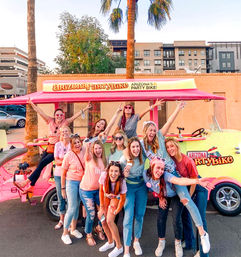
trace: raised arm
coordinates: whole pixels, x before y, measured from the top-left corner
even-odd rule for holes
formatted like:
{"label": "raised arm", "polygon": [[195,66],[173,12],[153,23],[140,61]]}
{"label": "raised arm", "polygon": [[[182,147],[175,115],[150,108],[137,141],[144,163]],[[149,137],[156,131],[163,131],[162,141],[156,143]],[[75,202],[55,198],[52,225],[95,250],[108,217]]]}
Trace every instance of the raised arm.
{"label": "raised arm", "polygon": [[185,102],[181,101],[178,105],[174,111],[168,119],[166,123],[164,125],[160,130],[163,136],[165,136],[167,133],[170,127],[174,121],[181,109],[183,109],[185,105]]}
{"label": "raised arm", "polygon": [[190,185],[194,185],[198,184],[207,189],[207,190],[211,190],[215,187],[214,186],[211,182],[209,182],[208,178],[194,179],[192,179],[181,177],[182,178],[176,177],[175,176],[171,178],[170,181],[173,184],[175,184],[183,186]]}
{"label": "raised arm", "polygon": [[66,120],[68,123],[68,124],[72,123],[76,118],[78,118],[81,114],[83,119],[85,118],[85,112],[92,107],[91,103],[89,101],[85,108],[81,110],[75,114],[71,117],[66,119]]}
{"label": "raised arm", "polygon": [[46,123],[50,122],[49,121],[52,117],[49,116],[43,112],[43,110],[33,103],[29,97],[28,104],[30,104],[35,111],[43,118]]}
{"label": "raised arm", "polygon": [[90,161],[92,159],[92,155],[90,151],[91,146],[91,142],[87,142],[85,145],[86,147],[85,156],[84,157],[85,161]]}
{"label": "raised arm", "polygon": [[140,119],[147,113],[153,109],[153,108],[157,106],[161,106],[164,102],[163,100],[158,100],[155,102],[156,103],[147,108],[144,112],[140,114]]}

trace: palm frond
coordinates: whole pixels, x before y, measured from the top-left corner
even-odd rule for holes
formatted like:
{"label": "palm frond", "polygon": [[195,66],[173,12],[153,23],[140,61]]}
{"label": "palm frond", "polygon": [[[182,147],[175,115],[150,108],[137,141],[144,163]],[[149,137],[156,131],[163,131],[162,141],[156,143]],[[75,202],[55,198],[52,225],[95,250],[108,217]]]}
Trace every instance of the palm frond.
{"label": "palm frond", "polygon": [[155,28],[159,29],[166,24],[167,20],[167,18],[170,19],[170,10],[172,5],[172,1],[170,0],[154,0],[150,6],[148,10],[148,23],[155,26]]}
{"label": "palm frond", "polygon": [[111,15],[110,13],[109,24],[111,29],[115,32],[119,32],[119,29],[122,23],[123,19],[123,14],[122,9],[118,8],[114,8],[112,11]]}
{"label": "palm frond", "polygon": [[[101,7],[100,12],[104,14],[104,15],[109,12],[112,4],[113,0],[101,0]],[[121,0],[114,0],[115,2],[119,1],[118,6],[119,7]]]}

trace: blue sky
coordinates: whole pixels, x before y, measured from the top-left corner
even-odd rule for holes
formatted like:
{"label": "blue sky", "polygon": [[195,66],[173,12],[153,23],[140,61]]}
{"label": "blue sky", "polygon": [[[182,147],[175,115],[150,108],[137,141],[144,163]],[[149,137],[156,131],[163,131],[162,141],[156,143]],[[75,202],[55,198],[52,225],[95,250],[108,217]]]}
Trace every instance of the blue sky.
{"label": "blue sky", "polygon": [[[159,31],[147,24],[147,12],[150,0],[138,0],[139,9],[139,13],[135,31],[136,42],[162,42],[167,43],[176,40],[194,40],[217,41],[241,41],[240,35],[241,21],[240,17],[241,7],[241,0],[173,0],[173,9],[171,13],[172,19]],[[109,39],[126,39],[127,32],[126,27],[126,23],[122,24],[122,29],[117,34],[110,31],[108,25],[108,18],[99,13],[101,0],[35,0],[36,8],[36,33],[37,57],[45,62],[51,68],[55,67],[54,59],[58,53],[58,42],[56,36],[58,31],[59,17],[62,12],[66,11],[78,17],[85,15],[97,17]],[[27,0],[0,0],[0,29],[1,33],[0,40],[0,46],[15,46],[27,52],[27,32],[26,25]],[[122,0],[124,7],[127,0]]]}

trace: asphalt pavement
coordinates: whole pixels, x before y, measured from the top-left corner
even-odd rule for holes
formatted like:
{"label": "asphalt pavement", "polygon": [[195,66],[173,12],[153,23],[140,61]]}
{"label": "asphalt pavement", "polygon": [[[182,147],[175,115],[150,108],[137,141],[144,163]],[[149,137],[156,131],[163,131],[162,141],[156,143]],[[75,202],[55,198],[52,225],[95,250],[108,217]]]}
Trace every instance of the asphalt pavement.
{"label": "asphalt pavement", "polygon": [[[32,206],[27,203],[22,203],[17,199],[0,203],[0,257],[72,257],[83,256],[93,257],[98,256],[102,257],[107,256],[107,253],[102,253],[98,252],[98,248],[104,243],[97,240],[97,245],[93,247],[88,247],[85,238],[79,239],[73,239],[73,244],[68,246],[63,244],[60,238],[62,231],[55,231],[54,226],[56,223],[48,219],[43,212],[42,204],[38,203],[36,206]],[[208,211],[207,218],[211,243],[210,257],[237,257],[241,256],[241,216],[231,217],[225,217],[214,211]],[[158,242],[156,227],[156,220],[157,210],[148,208],[145,217],[142,237],[140,241],[143,249],[143,257],[155,256],[154,252]],[[175,256],[174,249],[174,239],[173,230],[170,217],[168,217],[167,234],[166,238],[167,242],[163,257],[171,257]],[[185,251],[183,256],[188,257],[194,256],[193,251]],[[122,232],[122,217],[120,217],[118,225]],[[131,250],[131,256],[135,256],[133,250]],[[79,231],[83,232],[83,228],[79,227]]]}

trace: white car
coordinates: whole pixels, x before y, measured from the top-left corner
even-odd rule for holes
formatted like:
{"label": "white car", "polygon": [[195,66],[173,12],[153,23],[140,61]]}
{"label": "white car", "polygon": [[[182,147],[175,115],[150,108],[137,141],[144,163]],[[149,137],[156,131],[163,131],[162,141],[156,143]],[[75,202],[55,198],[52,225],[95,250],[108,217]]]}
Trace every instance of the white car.
{"label": "white car", "polygon": [[17,115],[11,115],[3,111],[0,111],[0,126],[6,126],[13,127],[13,126],[22,128],[25,127],[26,119],[25,117]]}

